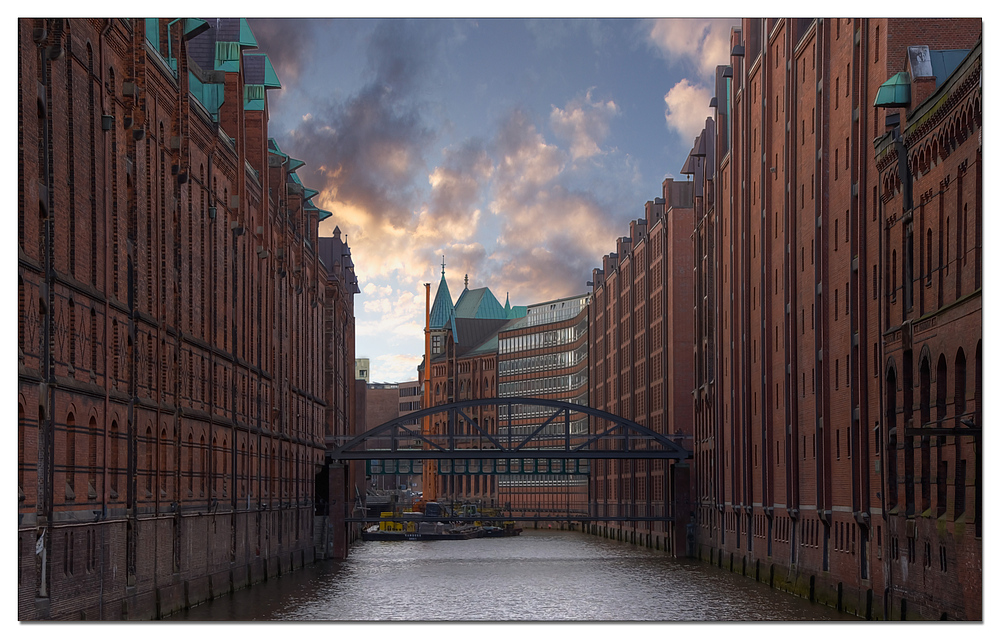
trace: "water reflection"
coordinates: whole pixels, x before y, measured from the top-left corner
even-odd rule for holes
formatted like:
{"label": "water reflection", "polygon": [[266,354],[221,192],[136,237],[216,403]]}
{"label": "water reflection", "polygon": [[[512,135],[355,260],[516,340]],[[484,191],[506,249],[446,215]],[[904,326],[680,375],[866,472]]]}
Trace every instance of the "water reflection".
{"label": "water reflection", "polygon": [[673,621],[853,620],[857,619],[696,561],[676,561],[664,553],[578,533],[528,530],[520,537],[428,542],[364,542],[353,547],[347,561],[325,561],[171,616],[173,620],[310,620],[435,621],[502,620]]}

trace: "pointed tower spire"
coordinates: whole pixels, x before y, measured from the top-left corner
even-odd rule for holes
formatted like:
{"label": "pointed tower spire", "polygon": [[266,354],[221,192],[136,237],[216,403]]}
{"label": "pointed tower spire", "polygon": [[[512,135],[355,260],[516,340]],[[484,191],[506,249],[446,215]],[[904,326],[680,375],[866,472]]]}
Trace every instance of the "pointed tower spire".
{"label": "pointed tower spire", "polygon": [[504,308],[508,315],[509,316],[511,309],[511,307],[509,301],[509,292],[507,292],[506,297],[505,307]]}
{"label": "pointed tower spire", "polygon": [[431,309],[430,318],[430,329],[438,329],[447,327],[454,320],[454,306],[445,276],[444,267],[444,256],[442,256],[442,275],[436,295]]}

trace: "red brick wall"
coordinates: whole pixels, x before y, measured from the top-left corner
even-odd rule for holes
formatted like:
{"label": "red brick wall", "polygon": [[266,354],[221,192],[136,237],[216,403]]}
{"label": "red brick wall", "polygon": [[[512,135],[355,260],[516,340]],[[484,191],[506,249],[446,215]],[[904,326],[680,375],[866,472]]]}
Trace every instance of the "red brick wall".
{"label": "red brick wall", "polygon": [[[977,605],[933,593],[962,590],[948,585],[955,576],[924,569],[919,587],[911,577],[901,586],[899,565],[889,563],[886,545],[891,528],[906,555],[903,520],[882,510],[883,481],[888,509],[928,488],[936,470],[952,473],[953,452],[904,447],[890,459],[881,450],[887,443],[880,387],[890,361],[896,362],[898,426],[920,406],[920,361],[914,352],[904,380],[899,355],[888,361],[880,347],[883,331],[888,331],[888,352],[893,352],[893,331],[904,321],[900,279],[884,293],[884,259],[902,251],[902,234],[881,230],[892,211],[879,209],[891,169],[868,144],[884,131],[884,112],[871,107],[878,86],[899,69],[907,44],[928,44],[933,48],[968,48],[978,39],[980,21],[937,21],[833,19],[798,25],[793,34],[785,21],[768,21],[768,33],[756,32],[763,22],[744,19],[742,35],[759,43],[764,56],[733,57],[733,149],[719,160],[714,182],[722,242],[717,245],[719,320],[716,336],[721,377],[716,406],[721,437],[695,452],[713,455],[724,485],[711,509],[720,508],[724,534],[714,535],[711,525],[699,527],[700,552],[722,565],[722,554],[736,566],[775,565],[788,576],[780,586],[863,615],[899,617],[902,597],[909,600],[909,616],[978,618]],[[947,173],[957,174],[958,159],[949,171],[947,153],[927,165],[925,205],[914,214],[925,243],[928,227],[934,239],[946,234],[957,247],[957,230],[941,229],[948,203],[935,195],[941,188],[957,202],[957,189],[944,187]],[[947,309],[948,275],[939,267],[929,279],[918,269],[912,318]],[[979,548],[974,538],[941,540],[945,554],[955,542],[959,565],[976,564]],[[962,347],[975,353],[981,329],[974,301],[964,328],[974,337]],[[928,537],[933,526],[930,517],[907,525]],[[936,345],[952,369],[958,346]],[[932,263],[941,264],[945,242],[933,239]],[[894,483],[904,475],[914,476],[916,485],[908,491]],[[933,221],[923,217],[932,199],[936,206]],[[937,157],[934,144],[925,144],[925,157]],[[927,264],[918,242],[914,260]],[[974,260],[966,277],[976,280]],[[715,512],[702,509],[710,524]]]}
{"label": "red brick wall", "polygon": [[[913,177],[913,216],[905,215],[900,190],[888,189],[880,196],[886,223],[884,242],[902,255],[908,233],[913,235],[912,308],[906,304],[904,268],[893,286],[890,269],[889,286],[900,290],[889,302],[883,329],[888,333],[883,353],[886,382],[883,393],[888,410],[884,420],[896,429],[882,457],[894,472],[888,473],[886,490],[896,505],[885,524],[886,578],[893,588],[895,615],[922,618],[981,618],[981,505],[977,505],[977,441],[963,422],[964,418],[981,427],[982,250],[981,229],[981,142],[978,134],[982,116],[978,81],[981,58],[971,58],[947,84],[921,104],[911,103],[912,126],[904,123],[902,134]],[[894,148],[878,162],[880,177],[898,171]],[[934,437],[912,436],[907,428],[936,428],[963,434]],[[888,146],[880,140],[875,147],[881,152]]]}
{"label": "red brick wall", "polygon": [[[591,350],[589,375],[591,406],[633,420],[661,434],[693,434],[693,328],[691,310],[693,303],[693,209],[668,205],[680,196],[672,195],[673,179],[664,181],[662,196],[647,204],[644,223],[631,222],[629,235],[617,241],[615,253],[604,256],[602,274],[595,270],[590,327]],[[598,460],[592,463],[591,496],[608,512],[613,513],[632,505],[660,507],[674,488],[663,476],[673,477],[662,462],[650,460]],[[684,549],[674,547],[673,530],[684,530],[686,520],[665,527],[661,522],[608,523],[608,528],[653,545],[684,555]],[[689,501],[687,483],[678,498],[685,504]],[[687,515],[687,505],[676,512]]]}
{"label": "red brick wall", "polygon": [[[212,123],[193,110],[178,110],[176,87],[166,69],[143,47],[145,20],[19,20],[21,168],[19,187],[19,502],[19,618],[140,618],[161,615],[218,591],[259,579],[246,571],[261,561],[280,571],[313,557],[314,476],[324,461],[322,361],[289,360],[292,353],[323,351],[323,305],[310,305],[327,282],[314,253],[315,239],[285,232],[284,207],[262,211],[258,177],[240,175],[245,159],[216,135]],[[283,260],[258,258],[254,221],[267,219],[267,234],[286,250]],[[190,170],[185,181],[174,176],[179,154],[170,141],[180,131],[187,131]],[[353,306],[330,320],[353,340]],[[62,56],[41,65],[43,47],[62,47]],[[46,566],[34,554],[35,541],[44,530]],[[257,121],[255,139],[266,139],[266,123]],[[43,573],[48,585],[46,597],[36,598]],[[279,187],[286,175],[261,174]],[[256,513],[264,503],[269,511],[258,527]],[[114,116],[112,128],[103,130],[101,115]],[[349,395],[330,405],[344,413]],[[289,202],[294,215],[301,215],[300,202]],[[242,140],[242,129],[227,132]],[[37,118],[41,98],[45,117]],[[248,229],[235,237],[233,227]]]}

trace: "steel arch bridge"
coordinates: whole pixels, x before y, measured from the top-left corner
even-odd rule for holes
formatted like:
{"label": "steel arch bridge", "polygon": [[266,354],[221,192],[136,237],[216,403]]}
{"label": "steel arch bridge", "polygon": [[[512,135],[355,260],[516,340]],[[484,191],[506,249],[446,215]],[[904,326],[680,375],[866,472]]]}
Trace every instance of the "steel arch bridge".
{"label": "steel arch bridge", "polygon": [[[426,408],[389,421],[350,439],[329,453],[331,461],[418,460],[451,463],[461,460],[477,460],[493,474],[501,466],[515,460],[635,460],[664,460],[664,499],[668,495],[666,462],[689,460],[693,455],[681,443],[626,418],[587,406],[543,398],[510,397],[467,400]],[[524,516],[516,519],[531,521],[671,521],[673,516],[666,504],[655,509],[651,503],[607,509],[592,501],[588,513],[576,513],[571,516]],[[495,408],[499,416],[494,427],[486,428],[471,414],[475,408]],[[438,427],[426,432],[420,425],[424,418],[436,416]],[[573,423],[587,417],[587,431],[574,430]],[[517,422],[525,419],[533,422],[529,428]],[[348,518],[348,521],[371,521],[367,518]]]}

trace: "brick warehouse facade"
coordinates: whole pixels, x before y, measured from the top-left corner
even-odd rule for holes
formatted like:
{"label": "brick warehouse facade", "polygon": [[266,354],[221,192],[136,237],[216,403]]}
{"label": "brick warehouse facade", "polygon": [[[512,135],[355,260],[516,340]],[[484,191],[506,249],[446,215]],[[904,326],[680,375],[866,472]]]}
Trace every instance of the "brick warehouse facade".
{"label": "brick warehouse facade", "polygon": [[[901,607],[924,617],[944,612],[966,618],[981,618],[982,460],[981,445],[982,413],[982,116],[981,95],[982,45],[981,40],[946,81],[936,85],[917,60],[930,57],[925,47],[909,47],[906,67],[911,79],[911,101],[902,110],[900,128],[875,140],[882,225],[883,296],[880,301],[884,377],[882,386],[885,475],[882,479],[890,515],[885,533],[886,552],[885,581]],[[908,159],[911,186],[905,187],[906,174],[900,176],[898,137]]]}
{"label": "brick warehouse facade", "polygon": [[[303,163],[285,155],[267,135],[266,89],[279,86],[265,54],[245,52],[257,45],[244,20],[19,20],[19,179],[18,618],[98,619],[153,618],[297,567],[326,552],[327,529],[316,515],[318,490],[338,483],[317,481],[328,445],[349,433],[353,417],[353,295],[358,291],[348,248],[340,246],[321,262],[316,224],[327,215],[308,201],[317,192],[304,188],[293,172]],[[305,355],[325,351],[326,360]]]}
{"label": "brick warehouse facade", "polygon": [[[590,406],[630,419],[656,432],[674,437],[690,450],[691,425],[693,421],[693,329],[694,281],[692,277],[694,214],[694,183],[664,180],[661,195],[645,205],[645,217],[631,222],[628,235],[617,239],[615,251],[604,256],[601,269],[593,269],[593,297],[590,313]],[[656,511],[675,506],[673,523],[635,522],[598,527],[600,533],[685,555],[690,506],[688,496],[690,462],[665,465],[662,460],[594,460],[591,470],[591,497],[604,512],[627,514],[628,503]]]}
{"label": "brick warehouse facade", "polygon": [[[690,491],[693,536],[681,535],[686,499],[681,481],[674,482],[675,534],[665,536],[665,548],[677,555],[687,554],[863,617],[899,619],[982,619],[981,519],[982,333],[981,88],[981,21],[938,19],[747,19],[732,34],[730,64],[717,68],[713,111],[680,173],[693,177],[683,207],[693,207],[692,256],[679,246],[656,247],[653,220],[676,203],[657,198],[593,274],[591,404],[639,421],[689,410],[681,393],[670,396],[656,389],[683,386],[692,394],[692,413],[662,433],[693,432]],[[643,470],[596,466],[591,494],[612,505],[650,499],[642,490],[663,485]],[[670,256],[674,279],[691,268],[693,324],[656,329],[659,313],[685,314],[685,309],[657,302],[656,262]],[[678,341],[695,356],[672,371],[657,362],[661,334]],[[608,525],[596,532],[659,547],[659,533]],[[880,88],[900,71],[907,71],[905,102],[882,102]],[[906,149],[909,171],[901,171],[897,158]]]}
{"label": "brick warehouse facade", "polygon": [[[711,562],[867,618],[981,619],[981,531],[976,428],[981,427],[981,144],[974,135],[981,122],[976,53],[957,71],[953,63],[975,46],[981,32],[980,20],[846,19],[746,20],[733,34],[731,63],[718,71],[713,113],[688,162],[703,161],[704,200],[696,201],[696,319],[695,454],[696,555]],[[904,69],[914,78],[900,129],[914,175],[911,193],[923,193],[918,206],[905,206],[891,129],[884,120],[895,108],[874,108],[880,86]],[[916,44],[940,54],[944,77],[923,77],[910,68],[907,48]],[[974,425],[959,437],[954,430],[921,436],[915,428],[963,428]],[[699,146],[704,139],[714,144],[706,153]]]}
{"label": "brick warehouse facade", "polygon": [[[442,263],[442,275],[432,305],[428,307],[426,334],[428,352],[418,368],[418,375],[425,390],[421,399],[421,408],[427,408],[467,400],[497,397],[498,333],[512,321],[524,315],[524,307],[501,306],[488,287],[468,289],[468,276],[457,301],[453,303]],[[423,496],[425,500],[474,501],[488,505],[497,497],[497,475],[448,472],[448,467],[440,468],[439,462],[424,461],[422,465]],[[485,431],[495,435],[498,427],[498,411],[496,406],[481,406],[469,409],[469,417]],[[448,431],[448,424],[443,415],[433,415],[433,420],[425,416],[422,431],[439,435]],[[476,429],[462,418],[454,426],[456,434],[466,438],[459,446],[474,447],[479,444],[471,439]],[[427,284],[428,304],[430,292]]]}

